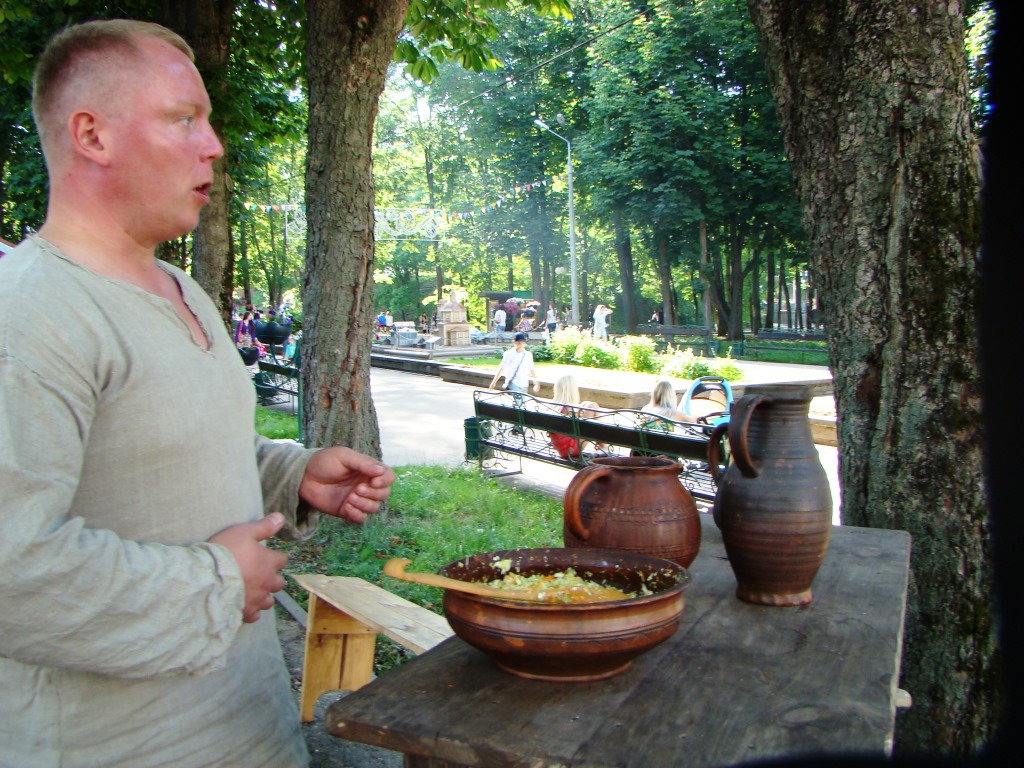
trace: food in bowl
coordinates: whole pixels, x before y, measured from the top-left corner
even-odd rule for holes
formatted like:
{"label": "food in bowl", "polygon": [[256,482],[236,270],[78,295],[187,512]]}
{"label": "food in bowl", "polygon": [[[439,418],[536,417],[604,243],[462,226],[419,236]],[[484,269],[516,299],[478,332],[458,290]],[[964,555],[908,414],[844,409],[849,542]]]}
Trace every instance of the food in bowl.
{"label": "food in bowl", "polygon": [[527,575],[517,572],[508,572],[501,578],[487,582],[488,585],[499,589],[535,591],[538,601],[554,603],[585,603],[626,599],[640,595],[636,592],[628,593],[618,588],[604,585],[578,576],[572,567],[563,571],[547,574],[535,574]]}
{"label": "food in bowl", "polygon": [[589,548],[540,548],[492,552],[466,557],[442,567],[440,574],[465,581],[490,582],[514,573],[526,577],[551,575],[572,569],[581,578],[621,590],[628,597],[611,601],[576,603],[535,603],[491,598],[445,589],[443,603],[445,615],[457,636],[490,656],[499,667],[522,678],[558,681],[584,681],[604,679],[627,671],[634,659],[671,637],[679,627],[684,605],[684,590],[690,581],[686,569],[676,563],[656,557],[621,551]]}

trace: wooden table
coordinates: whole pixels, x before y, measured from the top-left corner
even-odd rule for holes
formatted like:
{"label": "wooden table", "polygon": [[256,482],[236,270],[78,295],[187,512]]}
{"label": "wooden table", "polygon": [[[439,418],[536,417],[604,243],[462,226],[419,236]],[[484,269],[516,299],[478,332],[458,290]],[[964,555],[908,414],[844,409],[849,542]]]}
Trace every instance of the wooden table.
{"label": "wooden table", "polygon": [[781,756],[853,752],[883,757],[891,748],[907,589],[910,537],[906,532],[847,527],[834,527],[829,551],[814,584],[812,605],[801,608],[771,608],[746,604],[734,597],[735,581],[714,522],[702,513],[702,549],[691,567],[692,581],[681,627],[672,638],[637,659],[631,669],[613,678],[593,683],[557,683],[523,680],[498,669],[489,658],[455,636],[328,707],[324,725],[333,735],[405,753],[406,766],[454,766],[521,767],[562,766],[664,768],[680,766],[722,766]]}

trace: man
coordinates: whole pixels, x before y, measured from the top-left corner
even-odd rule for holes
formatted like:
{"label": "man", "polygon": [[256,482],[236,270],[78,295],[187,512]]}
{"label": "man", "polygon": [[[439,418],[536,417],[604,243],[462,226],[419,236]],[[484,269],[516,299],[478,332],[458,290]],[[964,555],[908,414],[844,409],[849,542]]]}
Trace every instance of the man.
{"label": "man", "polygon": [[507,314],[502,305],[499,305],[495,311],[493,317],[494,328],[500,339],[500,334],[505,330]]}
{"label": "man", "polygon": [[527,337],[526,333],[520,332],[515,334],[512,348],[504,352],[501,363],[488,388],[494,390],[499,379],[504,376],[506,380],[506,387],[509,391],[523,393],[528,391],[530,379],[534,381],[534,393],[539,392],[540,383],[537,377],[532,353],[526,350]]}
{"label": "man", "polygon": [[253,434],[254,389],[213,303],[185,273],[153,258],[156,245],[192,230],[209,195],[213,161],[224,152],[209,123],[209,99],[186,42],[161,26],[112,20],[71,27],[53,39],[37,63],[32,106],[51,183],[44,227],[0,261],[0,521],[0,767],[42,766],[305,766],[308,761],[271,610],[286,557],[262,544],[274,534],[302,535],[314,529],[319,511],[359,523],[387,497],[395,474],[377,461],[339,446],[317,451],[263,440]]}

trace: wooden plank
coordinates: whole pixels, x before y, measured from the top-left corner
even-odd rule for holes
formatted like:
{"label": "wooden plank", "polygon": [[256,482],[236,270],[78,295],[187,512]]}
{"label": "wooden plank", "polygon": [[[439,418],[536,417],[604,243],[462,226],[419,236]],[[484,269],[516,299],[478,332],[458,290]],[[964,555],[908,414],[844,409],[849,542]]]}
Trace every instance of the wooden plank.
{"label": "wooden plank", "polygon": [[313,594],[341,609],[350,616],[416,653],[423,653],[454,633],[444,618],[409,601],[361,579],[352,577],[332,577],[315,574],[298,574],[292,576],[299,584]]}
{"label": "wooden plank", "polygon": [[376,644],[376,634],[345,634],[344,639],[344,645],[341,658],[337,689],[355,691],[371,682],[373,678],[373,666]]}

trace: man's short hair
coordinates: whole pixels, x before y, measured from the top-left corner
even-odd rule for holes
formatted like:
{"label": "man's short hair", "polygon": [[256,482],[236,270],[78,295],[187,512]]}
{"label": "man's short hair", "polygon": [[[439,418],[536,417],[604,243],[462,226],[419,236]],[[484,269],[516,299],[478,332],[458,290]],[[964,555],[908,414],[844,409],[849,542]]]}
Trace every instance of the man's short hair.
{"label": "man's short hair", "polygon": [[45,150],[48,129],[52,129],[52,112],[66,88],[80,87],[79,75],[88,76],[102,59],[112,57],[126,60],[138,54],[138,39],[148,37],[163,40],[185,54],[191,61],[195,60],[194,53],[186,41],[173,31],[155,23],[125,19],[86,22],[65,28],[51,39],[38,59],[34,70],[32,107],[34,120]]}

